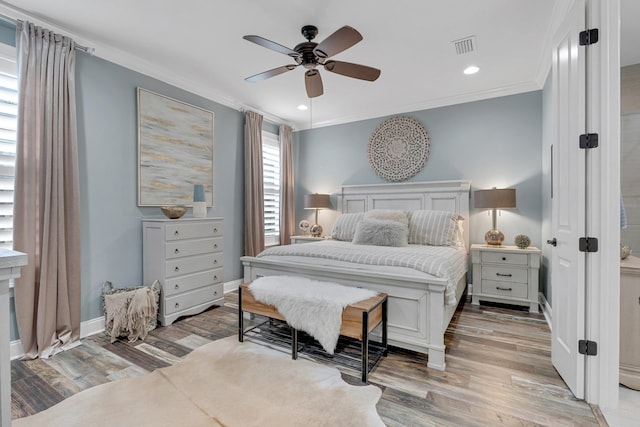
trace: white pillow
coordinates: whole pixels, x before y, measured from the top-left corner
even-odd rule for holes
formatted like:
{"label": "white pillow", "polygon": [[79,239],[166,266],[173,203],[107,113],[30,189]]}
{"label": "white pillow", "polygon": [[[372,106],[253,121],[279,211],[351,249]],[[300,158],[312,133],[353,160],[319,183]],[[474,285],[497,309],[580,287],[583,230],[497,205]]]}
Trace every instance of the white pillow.
{"label": "white pillow", "polygon": [[401,210],[381,209],[374,209],[369,211],[365,212],[363,219],[368,220],[380,220],[395,221],[408,226],[409,222],[406,212]]}
{"label": "white pillow", "polygon": [[396,221],[376,220],[363,220],[357,225],[352,244],[384,246],[395,246],[393,247],[407,246],[408,242],[407,233],[408,235],[408,227]]}
{"label": "white pillow", "polygon": [[331,234],[333,239],[337,240],[346,241],[352,241],[354,236],[357,224],[363,219],[363,213],[346,213],[339,216],[334,225]]}
{"label": "white pillow", "polygon": [[464,242],[459,242],[460,236],[458,223],[464,219],[459,215],[453,212],[443,211],[420,210],[422,211],[409,211],[409,229],[408,242],[411,244],[417,244],[441,246],[458,246]]}

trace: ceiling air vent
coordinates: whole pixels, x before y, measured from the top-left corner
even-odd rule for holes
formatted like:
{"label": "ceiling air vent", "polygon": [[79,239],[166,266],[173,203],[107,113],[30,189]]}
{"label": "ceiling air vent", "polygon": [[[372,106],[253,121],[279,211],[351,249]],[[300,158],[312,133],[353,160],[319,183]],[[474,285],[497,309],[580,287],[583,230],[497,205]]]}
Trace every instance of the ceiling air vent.
{"label": "ceiling air vent", "polygon": [[476,50],[476,36],[470,36],[462,39],[456,40],[452,42],[456,50],[456,53],[459,55],[470,53]]}

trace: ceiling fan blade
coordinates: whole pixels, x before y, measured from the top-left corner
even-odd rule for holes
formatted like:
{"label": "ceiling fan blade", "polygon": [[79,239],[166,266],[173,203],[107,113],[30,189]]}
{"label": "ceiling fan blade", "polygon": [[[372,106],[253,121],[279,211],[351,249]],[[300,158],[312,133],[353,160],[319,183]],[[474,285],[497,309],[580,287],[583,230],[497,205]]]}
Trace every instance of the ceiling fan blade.
{"label": "ceiling fan blade", "polygon": [[378,69],[358,64],[340,61],[334,61],[330,60],[323,64],[326,70],[331,72],[358,79],[370,81],[375,81],[380,75],[381,71]]}
{"label": "ceiling fan blade", "polygon": [[257,35],[247,35],[242,37],[244,39],[257,44],[264,47],[275,51],[295,58],[301,55],[299,53],[291,49]]}
{"label": "ceiling fan blade", "polygon": [[252,82],[256,82],[264,80],[284,73],[296,69],[297,65],[290,64],[266,71],[249,77],[245,78],[246,81]]}
{"label": "ceiling fan blade", "polygon": [[314,53],[321,58],[326,58],[331,57],[351,47],[363,39],[362,35],[355,29],[349,26],[343,26],[328,37],[314,48]]}
{"label": "ceiling fan blade", "polygon": [[321,77],[319,71],[315,69],[311,69],[313,70],[308,70],[305,74],[305,84],[308,97],[311,98],[317,97],[323,95],[323,85]]}

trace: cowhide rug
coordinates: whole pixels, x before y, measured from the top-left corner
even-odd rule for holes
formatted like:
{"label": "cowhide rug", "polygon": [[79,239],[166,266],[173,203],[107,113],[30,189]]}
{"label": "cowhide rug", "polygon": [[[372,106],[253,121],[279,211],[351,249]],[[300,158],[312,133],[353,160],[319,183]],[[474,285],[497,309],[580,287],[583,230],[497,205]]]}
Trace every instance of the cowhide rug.
{"label": "cowhide rug", "polygon": [[75,426],[136,427],[263,426],[384,426],[374,407],[382,394],[376,386],[352,386],[343,381],[337,369],[302,359],[292,360],[290,355],[247,341],[239,343],[236,337],[228,337],[205,345],[193,351],[178,364],[157,370],[144,376],[116,381],[91,388],[70,397],[56,405],[35,415],[13,421],[13,427],[71,427]]}

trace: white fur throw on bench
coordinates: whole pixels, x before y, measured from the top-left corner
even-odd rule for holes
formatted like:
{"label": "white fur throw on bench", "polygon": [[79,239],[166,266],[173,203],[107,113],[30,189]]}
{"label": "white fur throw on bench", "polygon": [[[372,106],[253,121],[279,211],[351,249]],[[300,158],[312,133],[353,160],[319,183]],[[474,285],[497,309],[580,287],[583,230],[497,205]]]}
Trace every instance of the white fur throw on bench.
{"label": "white fur throw on bench", "polygon": [[248,286],[256,301],[275,307],[291,327],[308,333],[314,337],[329,354],[333,354],[338,341],[341,325],[343,309],[349,305],[376,296],[377,292],[370,290],[340,285],[335,283],[318,281],[305,278],[289,276],[269,276],[256,279]]}

